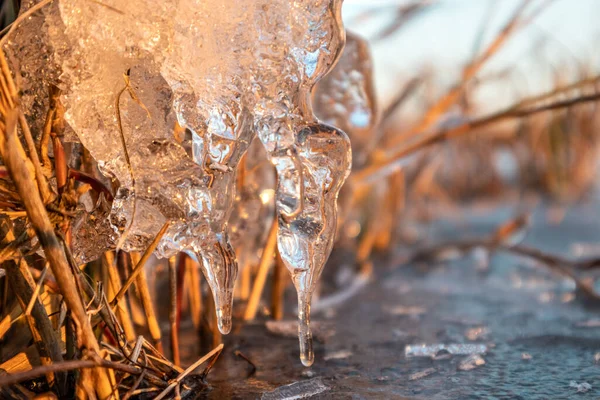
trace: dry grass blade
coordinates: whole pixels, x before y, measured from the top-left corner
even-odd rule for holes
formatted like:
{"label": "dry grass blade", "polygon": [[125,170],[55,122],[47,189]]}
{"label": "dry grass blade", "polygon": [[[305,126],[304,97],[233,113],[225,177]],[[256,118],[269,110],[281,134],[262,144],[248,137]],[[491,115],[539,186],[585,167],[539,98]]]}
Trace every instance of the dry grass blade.
{"label": "dry grass blade", "polygon": [[170,221],[167,221],[160,230],[144,253],[139,261],[131,272],[127,280],[117,294],[114,299],[110,302],[113,308],[122,298],[130,287],[134,282],[144,267],[146,263],[152,254],[156,249],[160,241],[166,232],[170,225]]}
{"label": "dry grass blade", "polygon": [[490,252],[500,251],[532,259],[546,266],[554,272],[572,279],[579,290],[591,299],[600,300],[600,295],[594,289],[592,284],[581,278],[578,274],[578,270],[584,270],[600,266],[600,259],[584,260],[571,260],[557,255],[546,253],[540,250],[519,244],[527,228],[529,215],[521,215],[502,224],[488,238],[466,239],[442,243],[421,249],[413,253],[408,260],[404,260],[401,264],[411,264],[424,261],[434,261],[441,255],[456,251],[460,254],[464,254],[469,251],[478,248],[482,248]]}

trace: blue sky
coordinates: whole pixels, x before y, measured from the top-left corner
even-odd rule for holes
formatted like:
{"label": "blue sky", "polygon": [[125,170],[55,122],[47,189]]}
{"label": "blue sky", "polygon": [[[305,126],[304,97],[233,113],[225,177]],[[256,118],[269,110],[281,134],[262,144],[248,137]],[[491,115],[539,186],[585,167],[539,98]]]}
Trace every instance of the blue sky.
{"label": "blue sky", "polygon": [[[511,86],[502,83],[485,85],[479,94],[482,101],[493,104],[490,108],[498,108],[519,97],[538,93],[551,87],[553,70],[566,71],[565,78],[567,82],[575,79],[580,64],[589,66],[597,74],[600,70],[600,0],[556,0],[527,27],[514,36],[481,73],[483,77],[508,66],[514,66],[516,82]],[[501,28],[522,0],[438,0],[436,6],[429,12],[418,17],[392,38],[373,45],[372,49],[375,61],[377,89],[384,103],[403,82],[418,74],[423,68],[432,67],[437,71],[436,75],[442,84],[450,84],[455,81],[464,62],[471,57],[474,46],[474,38],[489,14],[484,43],[488,43]],[[408,3],[403,0],[345,0],[343,11],[346,28],[368,37],[393,16],[393,5]],[[391,12],[382,12],[369,22],[355,18],[358,14],[375,7],[382,7]],[[528,10],[533,10],[544,0],[532,0]]]}

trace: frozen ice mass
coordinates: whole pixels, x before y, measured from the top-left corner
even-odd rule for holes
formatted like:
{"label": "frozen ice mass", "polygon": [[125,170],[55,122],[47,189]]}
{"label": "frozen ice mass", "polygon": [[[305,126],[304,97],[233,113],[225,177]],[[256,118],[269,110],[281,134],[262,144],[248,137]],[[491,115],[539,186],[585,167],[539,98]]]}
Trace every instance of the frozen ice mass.
{"label": "frozen ice mass", "polygon": [[[75,252],[79,260],[91,259],[115,245],[127,251],[143,251],[167,220],[171,224],[156,253],[163,258],[185,251],[199,261],[214,297],[221,332],[230,332],[233,290],[237,274],[236,254],[229,236],[237,227],[229,224],[253,222],[240,216],[240,201],[256,202],[266,183],[260,182],[241,196],[236,196],[236,178],[242,157],[260,154],[258,150],[248,151],[253,142],[262,144],[263,154],[275,168],[274,206],[279,225],[277,239],[279,252],[292,277],[298,295],[300,355],[304,366],[313,364],[310,312],[311,297],[332,248],[337,220],[337,196],[352,166],[350,142],[344,131],[318,121],[312,108],[312,92],[317,82],[332,69],[342,54],[346,36],[341,21],[341,0],[178,0],[169,2],[150,0],[119,1],[55,0],[20,25],[5,45],[23,86],[23,108],[35,129],[50,83],[59,87],[67,124],[67,140],[81,143],[98,163],[102,173],[119,184],[108,216],[82,220],[79,228],[88,235]],[[316,95],[326,121],[334,123],[346,112],[352,128],[366,129],[373,123],[373,106],[365,103],[359,95],[366,90],[360,86],[346,98],[339,93],[332,100]],[[343,68],[329,84],[344,89],[340,81],[345,75],[364,86],[363,77],[350,66]],[[355,64],[365,51],[359,39],[352,39],[352,53],[345,57]],[[39,1],[24,2],[22,12]]]}

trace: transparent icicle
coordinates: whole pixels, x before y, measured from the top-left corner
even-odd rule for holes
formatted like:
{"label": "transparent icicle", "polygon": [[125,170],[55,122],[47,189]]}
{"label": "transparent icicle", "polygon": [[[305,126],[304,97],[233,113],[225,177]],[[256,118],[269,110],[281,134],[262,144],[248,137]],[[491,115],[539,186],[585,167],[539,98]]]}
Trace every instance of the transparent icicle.
{"label": "transparent icicle", "polygon": [[337,220],[337,197],[340,189],[349,172],[351,163],[351,152],[349,139],[344,132],[318,122],[313,114],[310,102],[310,92],[315,83],[332,68],[340,54],[345,38],[340,16],[341,1],[314,1],[314,10],[318,10],[320,5],[322,11],[307,15],[311,20],[310,26],[329,24],[330,40],[317,42],[314,47],[299,53],[306,59],[315,59],[312,64],[306,63],[305,73],[297,86],[297,94],[293,97],[264,98],[257,122],[258,133],[277,172],[276,207],[279,221],[278,246],[282,258],[290,272],[298,295],[298,329],[301,362],[306,366],[310,366],[314,359],[310,326],[310,308],[312,294],[332,247]]}

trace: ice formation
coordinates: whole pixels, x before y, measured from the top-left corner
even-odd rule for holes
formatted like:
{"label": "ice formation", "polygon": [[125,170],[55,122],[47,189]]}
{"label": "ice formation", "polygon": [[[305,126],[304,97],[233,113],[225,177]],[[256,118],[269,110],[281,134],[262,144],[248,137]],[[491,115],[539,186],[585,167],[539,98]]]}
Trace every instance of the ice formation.
{"label": "ice formation", "polygon": [[355,34],[347,32],[346,45],[338,63],[333,70],[318,83],[313,95],[313,102],[316,116],[326,123],[339,128],[348,134],[353,146],[353,161],[355,168],[363,165],[376,144],[378,132],[379,116],[375,92],[372,60],[368,42]]}
{"label": "ice formation", "polygon": [[[291,273],[298,292],[301,359],[308,366],[313,360],[309,319],[311,295],[332,247],[336,223],[336,198],[351,165],[350,143],[344,132],[319,122],[312,112],[311,89],[335,64],[346,40],[340,17],[341,0],[177,0],[169,2],[150,0],[119,1],[57,0],[44,7],[41,16],[24,22],[6,48],[16,54],[18,72],[30,79],[30,99],[45,99],[45,85],[52,81],[64,91],[61,100],[66,110],[66,119],[76,138],[90,151],[105,175],[117,178],[119,185],[110,215],[114,243],[119,240],[125,250],[144,250],[166,220],[172,222],[157,251],[164,258],[184,250],[199,259],[214,296],[221,332],[230,331],[232,293],[237,271],[236,258],[228,236],[228,223],[234,206],[237,166],[255,137],[259,139],[277,173],[275,203],[279,225],[278,244],[281,256]],[[40,104],[23,101],[29,118],[34,119]]]}

